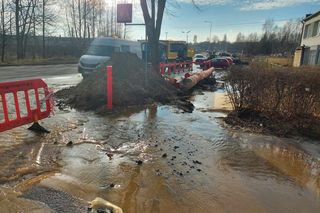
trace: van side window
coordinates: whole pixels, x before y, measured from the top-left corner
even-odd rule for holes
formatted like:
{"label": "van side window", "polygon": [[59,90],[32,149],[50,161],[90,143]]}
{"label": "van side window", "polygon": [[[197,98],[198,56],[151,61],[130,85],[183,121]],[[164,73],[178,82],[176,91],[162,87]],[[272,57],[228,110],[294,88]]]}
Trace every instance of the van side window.
{"label": "van side window", "polygon": [[125,52],[126,53],[130,52],[130,46],[126,45],[121,45],[121,52]]}

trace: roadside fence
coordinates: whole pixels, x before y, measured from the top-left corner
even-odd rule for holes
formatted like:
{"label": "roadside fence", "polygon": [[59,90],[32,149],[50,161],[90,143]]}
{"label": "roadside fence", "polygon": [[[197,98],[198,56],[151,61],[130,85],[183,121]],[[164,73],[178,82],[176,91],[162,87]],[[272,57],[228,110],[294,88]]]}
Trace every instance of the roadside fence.
{"label": "roadside fence", "polygon": [[204,70],[206,70],[213,66],[211,60],[207,61],[197,62],[190,61],[174,63],[160,63],[160,74],[162,75],[166,75],[178,74],[182,73],[189,72],[193,71],[193,66],[194,64],[198,65]]}
{"label": "roadside fence", "polygon": [[1,98],[0,115],[0,132],[12,129],[26,124],[33,123],[38,123],[38,121],[48,117],[53,111],[53,93],[49,91],[47,84],[41,79],[35,79],[31,80],[26,80],[0,83],[0,94]]}

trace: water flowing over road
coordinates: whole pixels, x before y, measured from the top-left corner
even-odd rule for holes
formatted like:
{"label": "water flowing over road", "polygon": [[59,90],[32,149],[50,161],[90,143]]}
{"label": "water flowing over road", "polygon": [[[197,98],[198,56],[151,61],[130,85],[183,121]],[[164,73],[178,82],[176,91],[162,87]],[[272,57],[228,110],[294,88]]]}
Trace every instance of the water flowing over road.
{"label": "water flowing over road", "polygon": [[[152,105],[142,108],[130,108],[124,112],[110,116],[100,116],[91,112],[81,112],[58,105],[54,116],[42,121],[42,125],[51,130],[51,134],[41,135],[29,132],[25,126],[1,134],[0,153],[0,208],[10,212],[34,210],[64,212],[86,212],[86,202],[99,196],[123,208],[124,212],[244,212],[320,212],[320,142],[301,138],[286,139],[268,135],[262,135],[245,132],[240,129],[228,126],[223,121],[224,111],[231,108],[225,102],[225,95],[221,89],[216,92],[205,92],[196,94],[192,99],[196,108],[193,113],[184,113],[174,107]],[[52,76],[45,79],[54,90],[73,85],[82,80],[78,73],[58,77]],[[66,146],[72,140],[73,146]]]}

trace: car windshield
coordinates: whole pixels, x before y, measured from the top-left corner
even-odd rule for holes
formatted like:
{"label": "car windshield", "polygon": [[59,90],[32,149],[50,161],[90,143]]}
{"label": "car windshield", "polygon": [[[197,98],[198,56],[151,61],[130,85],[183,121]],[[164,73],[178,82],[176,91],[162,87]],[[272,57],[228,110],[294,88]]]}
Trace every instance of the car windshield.
{"label": "car windshield", "polygon": [[197,55],[194,57],[199,58],[204,58],[204,56],[202,55]]}
{"label": "car windshield", "polygon": [[110,58],[112,54],[115,50],[115,47],[111,46],[95,45],[91,45],[88,50],[87,49],[86,55],[103,56],[110,56]]}

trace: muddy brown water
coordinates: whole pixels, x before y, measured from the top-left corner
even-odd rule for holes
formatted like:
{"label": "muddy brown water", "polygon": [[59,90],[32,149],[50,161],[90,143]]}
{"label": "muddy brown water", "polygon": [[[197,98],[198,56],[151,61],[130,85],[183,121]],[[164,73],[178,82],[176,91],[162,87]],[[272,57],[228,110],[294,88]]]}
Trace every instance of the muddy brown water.
{"label": "muddy brown water", "polygon": [[[250,134],[225,125],[221,118],[226,115],[220,111],[228,110],[229,106],[223,101],[224,97],[223,90],[196,95],[193,99],[196,109],[193,113],[184,113],[172,107],[152,105],[142,109],[130,109],[123,113],[107,117],[99,117],[93,113],[81,112],[66,108],[56,111],[54,116],[41,123],[52,132],[47,135],[40,135],[27,131],[25,126],[0,134],[1,141],[0,146],[0,212],[67,212],[84,211],[86,202],[99,196],[123,208],[124,212],[248,212],[320,212],[320,142],[300,138],[288,139],[265,135]],[[59,88],[65,86],[60,79],[51,81],[52,87]],[[69,141],[73,141],[73,146],[65,146]],[[113,154],[112,160],[105,153]],[[142,165],[137,164],[138,159],[143,161]]]}

